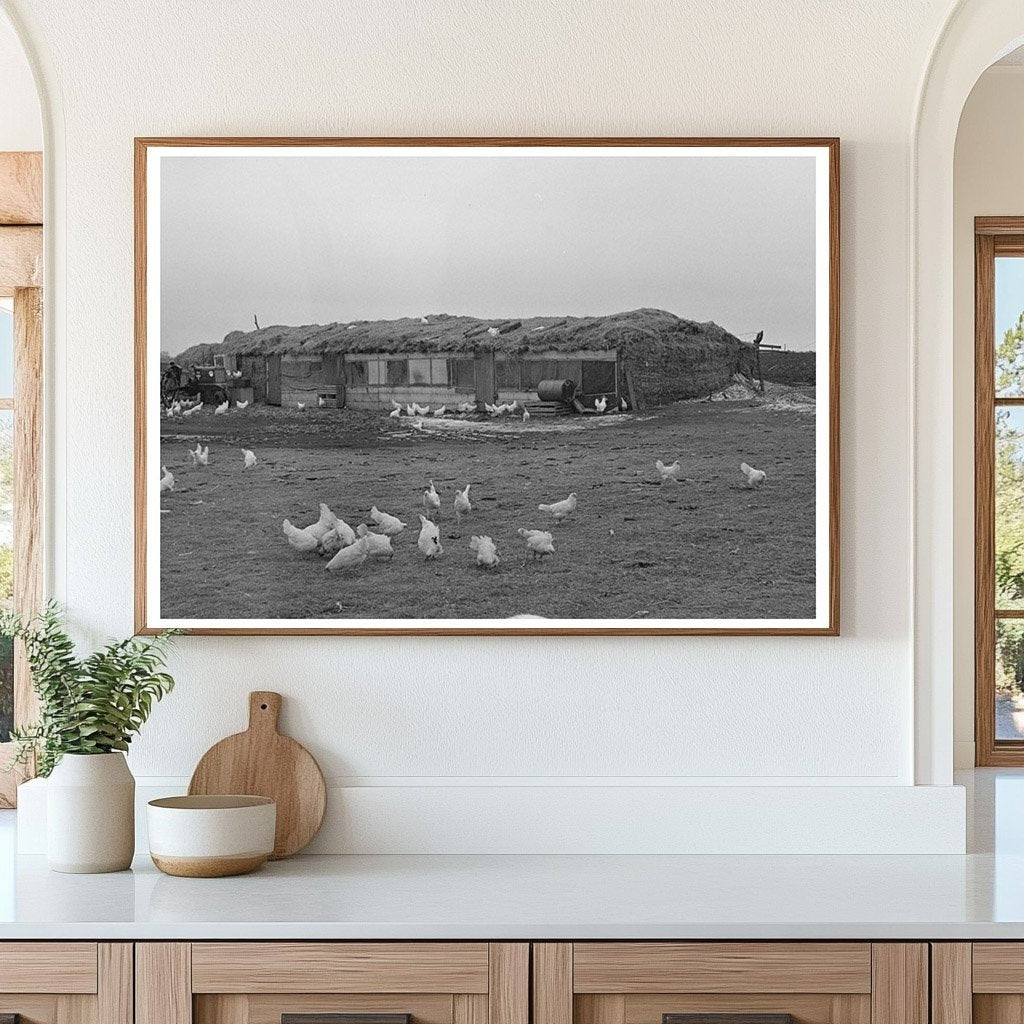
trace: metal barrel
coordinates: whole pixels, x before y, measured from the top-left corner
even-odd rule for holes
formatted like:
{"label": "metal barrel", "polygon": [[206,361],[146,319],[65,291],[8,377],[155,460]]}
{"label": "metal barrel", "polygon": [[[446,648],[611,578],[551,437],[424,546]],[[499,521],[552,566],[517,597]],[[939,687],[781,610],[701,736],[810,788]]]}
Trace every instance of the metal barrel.
{"label": "metal barrel", "polygon": [[542,401],[557,401],[570,402],[574,397],[576,390],[576,383],[568,378],[563,380],[542,380],[537,386],[537,396]]}

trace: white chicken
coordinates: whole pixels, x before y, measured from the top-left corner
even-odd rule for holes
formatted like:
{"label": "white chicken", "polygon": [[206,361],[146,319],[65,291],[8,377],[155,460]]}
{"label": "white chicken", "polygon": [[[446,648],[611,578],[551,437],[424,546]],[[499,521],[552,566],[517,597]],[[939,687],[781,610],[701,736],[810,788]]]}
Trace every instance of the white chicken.
{"label": "white chicken", "polygon": [[487,329],[488,336],[497,337],[500,333],[499,328],[492,326]]}
{"label": "white chicken", "polygon": [[352,528],[346,521],[334,514],[334,524],[333,528],[338,534],[343,542],[346,546],[355,542],[357,538],[357,531]]}
{"label": "white chicken", "polygon": [[421,529],[417,543],[419,549],[427,560],[441,555],[443,551],[439,536],[439,530],[435,523],[424,516],[420,514]]}
{"label": "white chicken", "polygon": [[389,414],[389,418],[396,419],[400,418],[401,414],[401,408],[393,408]]}
{"label": "white chicken", "polygon": [[477,566],[490,569],[495,568],[500,564],[500,558],[495,544],[491,536],[472,536],[469,545],[470,549],[476,553]]}
{"label": "white chicken", "polygon": [[360,524],[357,530],[359,537],[365,539],[367,543],[368,554],[375,557],[382,557],[393,558],[394,552],[390,537],[370,531],[366,524]]}
{"label": "white chicken", "polygon": [[214,410],[214,415],[223,415],[227,413],[229,408],[229,400],[225,400],[224,402],[216,406]]}
{"label": "white chicken", "polygon": [[195,451],[190,450],[189,454],[193,467],[202,466],[208,466],[209,462],[209,445],[204,447],[198,442]]}
{"label": "white chicken", "polygon": [[569,516],[574,513],[577,507],[577,494],[572,491],[567,498],[558,502],[537,505],[539,510],[553,515],[557,523],[560,523]]}
{"label": "white chicken", "polygon": [[318,396],[318,408],[323,408],[327,406],[327,401],[324,396]]}
{"label": "white chicken", "polygon": [[397,517],[381,511],[374,505],[370,511],[370,517],[377,526],[381,533],[388,536],[394,536],[406,529],[407,525]]}
{"label": "white chicken", "polygon": [[623,413],[628,410],[628,406],[627,402],[625,398],[620,398],[620,409]]}
{"label": "white chicken", "polygon": [[436,418],[440,418],[444,416],[447,411],[447,405],[443,405],[434,410],[432,415]]}
{"label": "white chicken", "polygon": [[760,486],[766,480],[766,472],[756,469],[744,462],[741,464],[740,469],[746,477],[746,481],[745,486],[752,489]]}
{"label": "white chicken", "polygon": [[501,414],[501,408],[500,406],[484,402],[485,408],[488,413],[493,417],[495,417]]}
{"label": "white chicken", "polygon": [[517,400],[513,400],[512,402],[507,405],[507,411],[509,414],[513,414],[519,409],[519,404]]}
{"label": "white chicken", "polygon": [[320,538],[311,532],[310,528],[302,529],[293,525],[289,519],[284,519],[282,526],[282,530],[292,548],[304,554],[318,549]]}
{"label": "white chicken", "polygon": [[181,414],[183,418],[188,418],[197,412],[200,407],[196,406],[192,406],[187,409],[183,409],[182,414]]}
{"label": "white chicken", "polygon": [[416,431],[421,432],[425,431],[424,425],[422,419],[417,419],[413,425],[413,427]]}
{"label": "white chicken", "polygon": [[554,555],[553,535],[546,531],[518,528],[517,533],[524,539],[530,558],[542,558],[546,555]]}
{"label": "white chicken", "polygon": [[319,542],[334,528],[339,521],[337,517],[329,507],[324,503],[319,503],[319,519],[305,528]]}
{"label": "white chicken", "polygon": [[332,528],[329,532],[322,537],[319,543],[319,550],[321,554],[328,555],[332,555],[343,548],[347,546],[336,528]]}
{"label": "white chicken", "polygon": [[469,495],[471,484],[467,484],[464,490],[456,493],[453,505],[457,522],[461,522],[462,515],[467,514],[472,511],[472,505],[470,501]]}
{"label": "white chicken", "polygon": [[361,538],[353,544],[339,550],[327,564],[324,570],[337,570],[354,568],[362,564],[367,559],[369,552],[369,543],[366,538]]}
{"label": "white chicken", "polygon": [[421,317],[420,319],[420,323],[423,324],[428,324],[429,322],[427,318],[425,317]]}
{"label": "white chicken", "polygon": [[440,510],[441,504],[441,499],[431,479],[429,489],[423,492],[423,503],[428,515]]}
{"label": "white chicken", "polygon": [[679,483],[679,474],[681,470],[680,463],[678,459],[672,465],[667,465],[660,459],[654,463],[659,475],[661,484],[672,483]]}
{"label": "white chicken", "polygon": [[174,489],[174,477],[167,467],[163,465],[162,470],[162,475],[160,481],[160,494]]}
{"label": "white chicken", "polygon": [[413,405],[405,405],[405,414],[409,417],[416,415],[415,409]]}
{"label": "white chicken", "polygon": [[401,410],[402,406],[399,402],[392,398],[390,401],[392,408],[396,410]]}
{"label": "white chicken", "polygon": [[607,410],[607,397],[602,395],[595,403],[594,407],[597,413],[602,414]]}
{"label": "white chicken", "polygon": [[246,469],[254,467],[257,463],[257,459],[254,452],[251,450],[243,449],[242,451],[244,463],[244,468]]}
{"label": "white chicken", "polygon": [[306,409],[306,403],[302,402],[298,402],[296,403],[297,409],[301,411]]}

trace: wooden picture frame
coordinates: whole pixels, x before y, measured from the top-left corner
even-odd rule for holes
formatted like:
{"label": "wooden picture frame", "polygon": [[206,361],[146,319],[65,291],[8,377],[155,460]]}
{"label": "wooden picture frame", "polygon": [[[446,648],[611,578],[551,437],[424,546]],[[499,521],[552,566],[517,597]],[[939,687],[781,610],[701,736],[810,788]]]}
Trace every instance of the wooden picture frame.
{"label": "wooden picture frame", "polygon": [[[135,139],[135,337],[136,341],[135,480],[135,607],[137,632],[148,635],[172,624],[199,634],[313,635],[773,635],[838,636],[840,607],[839,483],[839,140],[835,138],[320,138],[144,138]],[[154,258],[155,223],[169,222],[159,203],[168,158],[239,156],[278,157],[312,154],[334,156],[379,154],[394,156],[441,150],[445,156],[549,156],[691,157],[717,155],[728,158],[784,156],[811,158],[815,161],[814,226],[816,377],[828,385],[817,389],[814,443],[814,592],[812,613],[775,619],[746,614],[731,618],[574,618],[490,619],[349,618],[256,618],[167,615],[160,604],[159,551],[160,520],[153,454],[159,455],[159,367],[154,364],[163,347],[153,337],[163,329],[152,298],[162,279],[159,258]],[[641,404],[628,380],[621,385],[621,408],[631,412]],[[344,365],[327,401],[341,405],[346,386]],[[268,352],[268,397],[273,393],[271,378],[281,380]],[[458,536],[459,559],[465,563],[467,537]],[[499,540],[500,551],[515,550],[510,536]],[[749,353],[761,358],[761,335]],[[223,335],[195,340],[215,346]],[[616,397],[619,393],[619,356],[616,352]],[[722,486],[739,487],[738,465],[730,469],[738,482]],[[645,476],[656,472],[645,460]],[[278,524],[275,542],[284,545]],[[384,373],[383,356],[375,373]],[[463,571],[477,572],[468,562]]]}

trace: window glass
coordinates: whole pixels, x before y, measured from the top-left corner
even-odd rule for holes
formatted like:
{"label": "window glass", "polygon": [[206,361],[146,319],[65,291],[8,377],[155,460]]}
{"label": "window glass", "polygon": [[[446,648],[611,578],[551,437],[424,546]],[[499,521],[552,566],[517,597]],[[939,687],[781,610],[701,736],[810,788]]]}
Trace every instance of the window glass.
{"label": "window glass", "polygon": [[996,740],[1024,740],[1024,622],[1016,619],[997,619],[996,624]]}
{"label": "window glass", "polygon": [[994,301],[995,345],[995,386],[997,398],[1024,397],[1024,258],[1012,256],[995,258],[995,297]]}
{"label": "window glass", "polygon": [[408,361],[408,381],[412,384],[425,384],[429,385],[431,382],[431,360],[428,358],[410,358]]}
{"label": "window glass", "polygon": [[409,371],[408,360],[403,359],[391,359],[387,360],[387,384],[392,386],[408,384],[409,380]]}

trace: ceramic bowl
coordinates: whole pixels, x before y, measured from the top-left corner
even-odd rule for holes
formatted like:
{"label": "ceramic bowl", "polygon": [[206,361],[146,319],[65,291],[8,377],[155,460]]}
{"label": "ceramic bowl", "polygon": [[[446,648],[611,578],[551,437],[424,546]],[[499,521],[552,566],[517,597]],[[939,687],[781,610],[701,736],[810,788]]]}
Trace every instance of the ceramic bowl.
{"label": "ceramic bowl", "polygon": [[241,795],[205,795],[161,798],[149,802],[147,812],[150,850],[153,863],[166,874],[188,877],[223,877],[247,873],[261,866],[273,852],[276,822],[276,804],[268,797]]}

